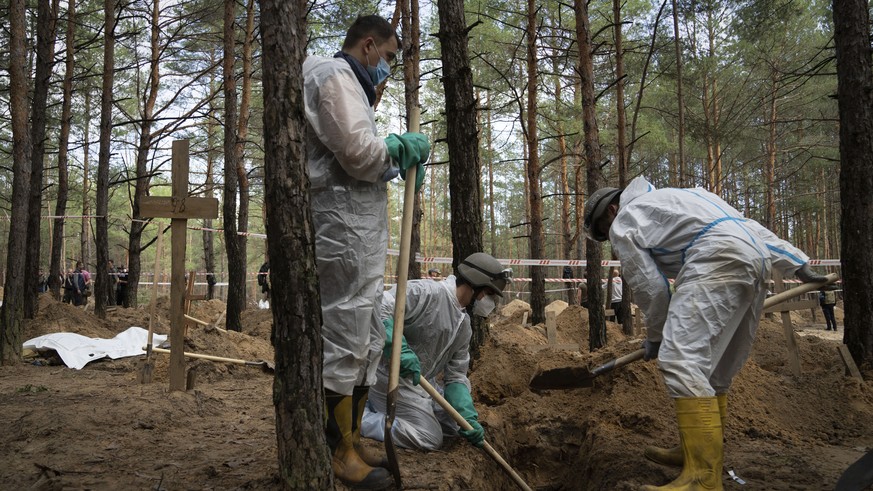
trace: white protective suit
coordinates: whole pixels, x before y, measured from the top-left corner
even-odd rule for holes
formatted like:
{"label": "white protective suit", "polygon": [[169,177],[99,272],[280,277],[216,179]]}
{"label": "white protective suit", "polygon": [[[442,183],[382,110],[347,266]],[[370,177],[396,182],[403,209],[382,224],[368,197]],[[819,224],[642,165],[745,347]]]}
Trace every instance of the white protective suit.
{"label": "white protective suit", "polygon": [[[749,355],[767,291],[766,283],[771,266],[792,275],[809,257],[753,220],[748,219],[717,196],[702,189],[656,189],[642,177],[637,177],[622,191],[618,212],[610,228],[610,241],[621,262],[623,276],[633,291],[635,301],[645,314],[649,341],[662,341],[658,358],[671,397],[709,397],[727,392],[733,379]],[[668,279],[674,279],[672,296]]]}
{"label": "white protective suit", "polygon": [[[421,378],[425,378],[438,390],[451,383],[463,383],[469,391],[471,387],[467,374],[469,363],[469,344],[472,334],[470,319],[457,300],[455,276],[448,276],[443,282],[427,279],[410,281],[407,285],[407,295],[403,336],[421,362]],[[457,434],[458,426],[421,387],[413,385],[408,378],[400,377],[399,382],[395,418],[392,428],[392,439],[399,447],[435,450],[442,446],[444,433],[451,435]],[[384,423],[387,410],[387,392],[390,360],[383,359],[378,368],[376,384],[371,388],[368,405],[364,415],[361,432],[362,436],[382,441],[384,437]],[[396,287],[385,293],[382,309],[382,318],[393,318]],[[436,380],[442,374],[442,383]]]}
{"label": "white protective suit", "polygon": [[386,144],[376,133],[375,115],[364,91],[347,61],[343,59],[309,56],[303,65],[308,170],[311,183],[311,203],[323,318],[324,359],[323,368],[324,387],[342,395],[351,395],[355,385],[371,385],[375,380],[375,367],[382,350],[370,351],[371,346],[384,341],[385,335],[379,316],[387,249],[387,186],[379,179],[391,165]]}

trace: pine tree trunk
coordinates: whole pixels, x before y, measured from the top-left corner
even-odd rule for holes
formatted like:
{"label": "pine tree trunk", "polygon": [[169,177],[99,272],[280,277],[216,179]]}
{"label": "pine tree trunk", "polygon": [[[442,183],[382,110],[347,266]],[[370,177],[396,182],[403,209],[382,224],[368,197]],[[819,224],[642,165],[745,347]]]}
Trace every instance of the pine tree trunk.
{"label": "pine tree trunk", "polygon": [[[215,97],[210,97],[209,110],[210,117],[207,124],[207,164],[204,193],[205,197],[212,198],[215,190],[214,175],[216,156],[216,128],[215,119],[216,111],[214,105]],[[202,234],[204,254],[204,265],[207,276],[207,300],[213,299],[215,294],[215,285],[217,276],[214,246],[214,232],[205,229]],[[214,78],[214,72],[210,72],[210,89],[213,95],[217,89]],[[204,228],[213,229],[213,219],[204,219]]]}
{"label": "pine tree trunk", "polygon": [[493,257],[498,257],[496,233],[497,226],[495,209],[494,180],[493,166],[494,162],[493,139],[492,111],[490,105],[490,91],[486,91],[487,123],[487,131],[486,138],[487,142],[488,188],[489,210],[489,222],[490,252]]}
{"label": "pine tree trunk", "polygon": [[[250,186],[245,167],[245,145],[248,134],[248,124],[250,116],[250,106],[252,87],[252,48],[254,33],[254,0],[248,0],[246,8],[246,24],[245,37],[243,45],[243,63],[242,84],[236,145],[236,161],[239,191],[238,232],[247,233],[250,211]],[[241,311],[246,309],[247,247],[247,235],[237,235],[239,254],[242,259],[241,266],[241,273],[243,280],[241,306]]]}
{"label": "pine tree trunk", "polygon": [[[412,110],[419,107],[420,63],[420,41],[419,8],[417,0],[402,0],[397,4],[401,14],[401,24],[403,45],[402,50],[404,58],[404,93],[407,128],[409,128],[410,115]],[[421,265],[416,259],[416,254],[421,251],[421,224],[422,220],[421,193],[416,193],[414,197],[409,261],[408,266],[408,279],[421,279]]]}
{"label": "pine tree trunk", "polygon": [[94,294],[95,315],[99,318],[105,318],[109,289],[108,260],[108,212],[109,190],[109,171],[112,133],[112,108],[113,94],[116,0],[104,0],[105,21],[103,78],[101,100],[100,138],[96,195],[96,247],[97,251],[96,280],[93,290]]}
{"label": "pine tree trunk", "polygon": [[[80,235],[80,249],[79,258],[86,266],[90,260],[90,217],[91,212],[90,205],[90,196],[91,186],[89,177],[90,173],[90,135],[91,111],[84,111],[83,148],[83,167],[82,190],[82,213]],[[85,107],[92,107],[92,100],[91,87],[85,88]]]}
{"label": "pine tree trunk", "polygon": [[[537,4],[535,0],[528,0],[526,37],[527,47],[527,104],[526,125],[528,157],[527,174],[529,185],[528,200],[530,204],[530,220],[529,236],[530,258],[537,259],[543,258],[543,219],[542,196],[540,177],[539,146],[537,128],[537,83],[538,75],[536,46],[537,30]],[[531,324],[545,323],[545,270],[541,267],[531,267],[530,277],[531,281]]]}
{"label": "pine tree trunk", "polygon": [[245,309],[245,260],[237,232],[237,213],[236,200],[238,188],[237,159],[237,135],[238,115],[236,83],[234,70],[235,52],[235,0],[224,0],[223,69],[224,104],[225,108],[224,123],[224,170],[223,223],[229,274],[226,317],[226,328],[230,330],[241,331],[240,313]]}
{"label": "pine tree trunk", "polygon": [[0,361],[4,366],[16,363],[21,359],[22,341],[22,324],[24,304],[24,280],[27,243],[27,224],[31,170],[31,145],[28,124],[28,82],[26,72],[27,60],[25,18],[25,0],[9,0],[9,92],[13,142],[13,183],[7,255],[7,267],[4,288],[3,304],[0,308]]}
{"label": "pine tree trunk", "polygon": [[[481,204],[479,138],[477,131],[477,110],[468,55],[468,39],[463,0],[438,0],[439,30],[437,36],[440,41],[446,116],[446,136],[449,155],[449,179],[453,267],[456,272],[458,263],[471,254],[483,251]],[[471,342],[471,356],[477,357],[479,348],[484,341],[486,324],[474,321]]]}
{"label": "pine tree trunk", "polygon": [[774,196],[775,182],[775,175],[777,144],[776,120],[777,114],[777,87],[774,73],[770,90],[768,104],[768,126],[769,130],[767,144],[767,161],[765,169],[766,183],[766,214],[765,223],[768,228],[776,234],[779,230],[778,223],[776,219],[776,201]]}
{"label": "pine tree trunk", "polygon": [[[559,216],[561,227],[561,237],[562,241],[561,258],[566,259],[572,259],[572,248],[570,218],[571,220],[570,205],[571,200],[568,169],[567,146],[563,122],[559,119],[557,123],[558,141],[558,146],[560,157],[560,203],[561,209]],[[562,101],[562,79],[556,75],[554,81],[556,105],[555,110],[559,112]],[[565,286],[568,305],[576,305],[575,286],[573,282],[566,282]],[[553,67],[558,74],[558,60],[555,59]]]}
{"label": "pine tree trunk", "polygon": [[873,200],[870,191],[873,187],[873,86],[873,71],[869,35],[870,22],[868,2],[864,0],[833,0],[833,6],[838,82],[838,102],[840,118],[840,157],[841,161],[840,182],[842,220],[841,227],[842,238],[841,257],[845,307],[845,330],[844,341],[857,364],[865,370],[873,370],[873,257],[870,253],[873,243]]}
{"label": "pine tree trunk", "polygon": [[[153,141],[152,129],[160,79],[160,59],[161,47],[159,43],[160,26],[159,22],[160,4],[159,0],[154,0],[150,28],[150,69],[149,84],[143,97],[142,118],[139,130],[140,137],[137,148],[136,161],[136,178],[132,207],[132,218],[128,243],[128,286],[126,290],[127,298],[122,300],[124,305],[135,308],[138,304],[138,287],[142,272],[141,268],[142,236],[147,223],[142,221],[140,213],[140,206],[143,198],[148,195],[150,183],[148,161]],[[151,281],[157,281],[157,277],[153,276]]]}
{"label": "pine tree trunk", "polygon": [[[575,0],[576,33],[579,50],[579,71],[581,79],[581,89],[584,135],[584,147],[587,164],[587,190],[589,196],[603,185],[603,177],[600,169],[601,155],[594,94],[594,77],[588,8],[586,0]],[[601,286],[602,272],[602,244],[588,240],[586,255],[586,280],[588,285],[589,319],[589,349],[593,351],[606,345],[606,331],[603,290]]]}
{"label": "pine tree trunk", "polygon": [[672,0],[673,30],[674,28],[674,48],[676,60],[677,94],[678,118],[678,176],[675,181],[677,185],[681,187],[686,186],[685,150],[684,145],[685,141],[685,122],[684,111],[685,113],[683,90],[683,80],[682,71],[683,61],[679,29],[677,2],[676,0]]}
{"label": "pine tree trunk", "polygon": [[324,417],[321,362],[322,358],[321,309],[315,255],[315,240],[310,211],[309,189],[304,142],[303,83],[301,72],[307,38],[306,19],[307,4],[302,0],[260,0],[261,12],[260,32],[263,45],[263,63],[266,227],[272,277],[284,280],[272,282],[272,307],[274,326],[271,338],[275,350],[276,370],[273,394],[276,415],[279,473],[282,489],[334,489],[330,457],[323,429]]}
{"label": "pine tree trunk", "polygon": [[[613,0],[613,21],[615,41],[616,61],[616,103],[617,125],[617,147],[616,152],[618,160],[619,188],[623,188],[627,185],[629,160],[630,156],[627,151],[626,136],[627,129],[624,90],[624,54],[622,46],[622,31],[621,0]],[[631,311],[632,298],[630,288],[622,281],[620,286],[612,283],[613,266],[608,273],[609,289],[618,287],[622,289],[621,309],[626,313]],[[629,315],[623,315],[622,320],[622,329],[624,334],[633,336],[634,332],[633,318]],[[607,302],[611,304],[612,293],[610,290],[607,294]],[[614,250],[612,259],[615,259]]]}
{"label": "pine tree trunk", "polygon": [[49,287],[54,298],[61,301],[61,275],[65,270],[66,258],[63,257],[63,249],[65,229],[65,217],[69,191],[68,170],[68,151],[72,114],[72,83],[74,68],[74,55],[75,47],[74,38],[76,13],[75,8],[76,0],[69,0],[67,14],[65,67],[58,153],[57,199],[54,213],[58,218],[54,219],[54,234],[52,239],[49,275]]}
{"label": "pine tree trunk", "polygon": [[46,127],[46,110],[50,79],[52,73],[57,16],[60,0],[53,0],[51,6],[48,0],[38,1],[37,27],[37,50],[31,124],[32,155],[27,239],[28,243],[25,265],[24,300],[24,318],[33,318],[38,310],[38,285],[41,274],[40,262],[41,242],[41,219]]}
{"label": "pine tree trunk", "polygon": [[438,7],[440,28],[437,36],[440,40],[446,108],[446,135],[449,154],[449,180],[453,257],[453,267],[469,255],[482,250],[482,235],[480,180],[480,168],[476,119],[476,104],[473,91],[472,74],[468,61],[468,39],[462,0],[439,0]]}

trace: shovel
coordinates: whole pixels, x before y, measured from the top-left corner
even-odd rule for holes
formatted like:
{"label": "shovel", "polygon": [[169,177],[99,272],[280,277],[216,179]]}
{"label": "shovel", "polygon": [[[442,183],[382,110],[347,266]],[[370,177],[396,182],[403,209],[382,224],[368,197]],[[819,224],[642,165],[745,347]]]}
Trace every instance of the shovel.
{"label": "shovel", "polygon": [[[534,391],[551,390],[559,390],[592,387],[594,379],[598,376],[642,358],[645,352],[643,348],[610,361],[592,370],[585,367],[562,367],[541,371],[534,375],[529,384],[530,389]],[[826,275],[827,281],[815,283],[806,283],[768,298],[763,305],[762,310],[772,307],[789,299],[808,292],[820,289],[824,286],[835,282],[839,277],[835,274]]]}
{"label": "shovel", "polygon": [[596,377],[643,358],[646,350],[640,349],[631,353],[612,360],[592,370],[585,367],[564,367],[547,370],[537,373],[530,382],[529,387],[533,391],[570,389],[592,387]]}
{"label": "shovel", "polygon": [[871,450],[857,461],[848,467],[841,476],[836,484],[835,491],[849,491],[866,489],[873,484],[873,450]]}
{"label": "shovel", "polygon": [[[252,361],[201,354],[192,353],[188,352],[184,352],[183,355],[190,358],[201,359],[212,361],[260,367],[264,373],[273,373],[275,368],[273,363],[264,360]],[[168,354],[172,352],[166,349],[158,348],[151,348],[151,352],[158,353]]]}
{"label": "shovel", "polygon": [[[405,313],[406,290],[408,275],[413,219],[417,166],[413,165],[406,172],[401,230],[401,240],[398,261],[394,316],[393,341],[389,370],[387,401],[387,410],[384,429],[384,440],[388,462],[388,469],[392,473],[397,489],[403,489],[398,458],[392,435],[392,429],[396,414],[396,406],[398,395],[400,360]],[[419,128],[420,109],[416,106],[410,108],[409,125],[409,131],[417,132]]]}
{"label": "shovel", "polygon": [[[458,412],[455,408],[451,406],[448,402],[423,376],[420,380],[420,385],[431,397],[435,401],[465,430],[471,430],[472,426]],[[526,483],[516,472],[488,442],[483,442],[483,450],[498,463],[507,474],[511,477],[518,487],[524,491],[533,491]]]}

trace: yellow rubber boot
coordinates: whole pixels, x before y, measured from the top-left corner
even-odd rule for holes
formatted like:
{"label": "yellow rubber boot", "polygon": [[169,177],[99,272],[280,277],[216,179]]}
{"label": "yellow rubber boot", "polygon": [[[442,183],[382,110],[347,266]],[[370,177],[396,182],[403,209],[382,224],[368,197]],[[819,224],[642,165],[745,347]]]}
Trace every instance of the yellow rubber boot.
{"label": "yellow rubber boot", "polygon": [[663,486],[643,486],[640,491],[703,491],[722,491],[723,449],[723,433],[717,397],[705,397],[703,398],[679,398],[675,400],[680,437],[683,449],[684,465],[681,474],[672,482]]}
{"label": "yellow rubber boot", "polygon": [[369,386],[356,386],[353,390],[353,409],[355,413],[353,420],[353,444],[355,449],[363,461],[372,467],[377,467],[388,468],[388,463],[387,455],[383,452],[380,452],[366,448],[360,443],[361,435],[361,425],[366,403],[368,399]]}
{"label": "yellow rubber boot", "polygon": [[387,469],[380,467],[371,467],[364,462],[354,448],[353,435],[353,411],[352,396],[344,396],[325,389],[326,414],[327,418],[325,430],[328,444],[332,454],[332,468],[335,475],[340,481],[351,489],[372,490],[381,490],[390,488],[393,484],[393,478]]}
{"label": "yellow rubber boot", "polygon": [[[684,458],[681,444],[670,448],[664,448],[652,446],[645,447],[644,456],[651,461],[663,465],[675,467],[682,467],[684,463]],[[717,395],[720,416],[723,424],[727,416],[727,394]]]}

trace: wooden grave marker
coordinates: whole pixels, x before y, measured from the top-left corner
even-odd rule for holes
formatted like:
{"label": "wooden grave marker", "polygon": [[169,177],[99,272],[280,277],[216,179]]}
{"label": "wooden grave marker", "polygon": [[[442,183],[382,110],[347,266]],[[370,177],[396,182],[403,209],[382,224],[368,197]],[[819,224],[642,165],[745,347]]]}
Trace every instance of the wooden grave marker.
{"label": "wooden grave marker", "polygon": [[189,153],[189,140],[174,140],[172,146],[172,195],[168,197],[147,196],[143,198],[140,207],[140,215],[143,217],[171,219],[171,260],[170,297],[171,325],[170,344],[171,350],[169,368],[170,390],[184,391],[186,387],[185,358],[183,352],[186,323],[185,314],[186,293],[185,274],[186,240],[187,220],[194,218],[218,218],[218,200],[214,198],[193,197],[188,195]]}
{"label": "wooden grave marker", "polygon": [[[801,376],[801,364],[798,347],[793,328],[790,315],[792,308],[788,305],[782,304],[778,309],[781,313],[784,334],[786,338],[788,353],[787,353],[789,365],[794,376]],[[772,271],[772,277],[774,281],[774,291],[776,294],[781,293],[786,290],[782,275],[780,271],[774,268]]]}

